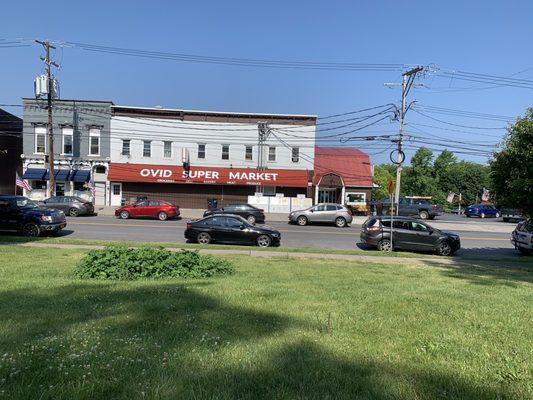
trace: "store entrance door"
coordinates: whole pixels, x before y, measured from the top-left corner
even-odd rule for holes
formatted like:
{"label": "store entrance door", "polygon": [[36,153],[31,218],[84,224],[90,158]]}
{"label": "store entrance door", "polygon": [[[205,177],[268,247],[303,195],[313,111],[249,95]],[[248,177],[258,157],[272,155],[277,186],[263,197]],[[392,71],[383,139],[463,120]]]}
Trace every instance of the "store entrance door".
{"label": "store entrance door", "polygon": [[110,204],[112,206],[121,206],[122,198],[122,183],[111,183],[111,187]]}
{"label": "store entrance door", "polygon": [[319,193],[318,200],[319,203],[337,203],[337,189],[335,188],[328,188],[324,189],[319,189]]}

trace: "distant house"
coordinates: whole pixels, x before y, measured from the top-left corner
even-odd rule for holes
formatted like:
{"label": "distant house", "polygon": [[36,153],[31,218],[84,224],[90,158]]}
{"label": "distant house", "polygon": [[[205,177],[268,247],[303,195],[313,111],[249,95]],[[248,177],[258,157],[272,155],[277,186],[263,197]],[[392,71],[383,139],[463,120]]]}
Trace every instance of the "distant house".
{"label": "distant house", "polygon": [[0,109],[0,194],[12,194],[21,193],[20,188],[18,192],[15,185],[16,173],[21,174],[22,170],[21,156],[23,143],[22,138],[23,123],[22,119],[4,110]]}

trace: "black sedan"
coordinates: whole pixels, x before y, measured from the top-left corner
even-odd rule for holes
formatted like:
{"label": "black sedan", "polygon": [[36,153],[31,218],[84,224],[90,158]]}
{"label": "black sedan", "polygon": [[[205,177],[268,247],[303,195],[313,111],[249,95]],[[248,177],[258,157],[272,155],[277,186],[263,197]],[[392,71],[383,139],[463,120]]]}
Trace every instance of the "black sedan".
{"label": "black sedan", "polygon": [[238,215],[246,219],[250,224],[259,223],[261,224],[265,222],[265,217],[264,210],[260,209],[248,204],[235,204],[231,205],[227,205],[222,208],[217,208],[204,211],[204,217],[211,215],[218,214],[229,214]]}
{"label": "black sedan", "polygon": [[431,252],[435,252],[440,255],[445,256],[453,255],[456,251],[460,249],[460,239],[457,234],[441,231],[413,218],[405,217],[394,217],[392,220],[392,244],[391,241],[391,216],[375,216],[367,219],[363,225],[360,236],[362,242],[368,246],[377,248],[382,251],[390,251],[393,249],[398,249]]}
{"label": "black sedan", "polygon": [[201,244],[207,244],[214,242],[233,244],[253,244],[262,247],[277,246],[280,244],[281,236],[280,232],[271,228],[254,226],[238,215],[212,215],[199,220],[188,222],[184,234],[185,238],[191,241],[195,241]]}

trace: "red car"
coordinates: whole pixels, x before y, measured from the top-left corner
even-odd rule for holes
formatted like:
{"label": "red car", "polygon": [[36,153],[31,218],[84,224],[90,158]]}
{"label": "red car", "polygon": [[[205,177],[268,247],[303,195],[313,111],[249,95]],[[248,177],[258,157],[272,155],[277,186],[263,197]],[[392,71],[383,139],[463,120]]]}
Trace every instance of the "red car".
{"label": "red car", "polygon": [[156,218],[163,221],[169,218],[174,218],[180,216],[179,206],[175,206],[165,201],[142,201],[132,205],[126,205],[115,210],[115,216],[122,219],[135,218]]}

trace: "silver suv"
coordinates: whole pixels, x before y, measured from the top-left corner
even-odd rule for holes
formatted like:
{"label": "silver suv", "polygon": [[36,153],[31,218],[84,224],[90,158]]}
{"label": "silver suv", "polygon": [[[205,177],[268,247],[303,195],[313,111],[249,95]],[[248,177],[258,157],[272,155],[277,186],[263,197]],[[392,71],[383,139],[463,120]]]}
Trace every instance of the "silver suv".
{"label": "silver suv", "polygon": [[344,227],[351,223],[353,219],[351,211],[349,209],[342,205],[330,203],[321,203],[304,210],[294,211],[289,214],[289,222],[296,223],[301,226],[307,225],[309,223],[333,223],[338,227]]}

